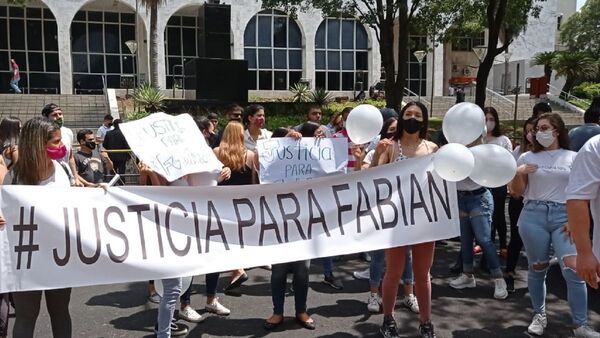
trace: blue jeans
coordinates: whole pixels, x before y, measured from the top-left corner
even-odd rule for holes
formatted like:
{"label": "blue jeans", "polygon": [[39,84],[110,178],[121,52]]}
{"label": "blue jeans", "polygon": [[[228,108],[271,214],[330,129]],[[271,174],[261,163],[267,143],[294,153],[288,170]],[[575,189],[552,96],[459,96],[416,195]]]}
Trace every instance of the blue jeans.
{"label": "blue jeans", "polygon": [[463,264],[463,272],[469,274],[473,273],[473,263],[474,259],[473,246],[474,238],[480,246],[481,246],[491,274],[493,278],[501,278],[503,275],[501,269],[496,247],[491,239],[491,226],[493,210],[493,198],[491,193],[486,189],[481,189],[481,191],[469,192],[458,191],[458,199],[460,219],[461,241],[461,249]]}
{"label": "blue jeans", "polygon": [[578,326],[587,324],[587,289],[585,283],[576,274],[574,270],[565,266],[563,258],[576,255],[576,247],[565,236],[562,232],[562,228],[567,222],[566,204],[543,201],[527,201],[522,210],[519,220],[519,232],[526,250],[529,265],[528,276],[528,286],[533,308],[535,313],[545,313],[546,277],[550,256],[550,247],[552,246],[556,255],[559,259],[562,274],[566,282],[568,299],[573,323]]}
{"label": "blue jeans", "polygon": [[307,298],[309,282],[309,274],[310,260],[306,260],[272,265],[271,276],[271,288],[273,305],[274,307],[273,314],[279,315],[283,315],[284,311],[284,305],[287,280],[287,273],[293,273],[293,284],[296,314],[304,313],[307,309]]}
{"label": "blue jeans", "polygon": [[[384,274],[385,252],[384,250],[379,250],[371,252],[371,260],[369,268],[370,275],[369,282],[371,288],[378,288],[380,284]],[[405,285],[414,284],[414,279],[412,265],[412,252],[409,247],[406,250],[405,266],[404,271],[402,276],[402,280]]]}
{"label": "blue jeans", "polygon": [[322,267],[323,269],[323,273],[325,276],[330,275],[332,275],[333,271],[334,264],[333,263],[333,257],[322,257],[321,260]]}
{"label": "blue jeans", "polygon": [[182,291],[182,278],[174,278],[170,279],[162,279],[163,289],[163,294],[158,309],[158,323],[157,338],[169,338],[171,335],[171,331],[170,324],[175,311],[178,299]]}
{"label": "blue jeans", "polygon": [[22,93],[18,85],[19,80],[11,80],[9,83],[11,88],[13,89],[15,93],[20,94]]}

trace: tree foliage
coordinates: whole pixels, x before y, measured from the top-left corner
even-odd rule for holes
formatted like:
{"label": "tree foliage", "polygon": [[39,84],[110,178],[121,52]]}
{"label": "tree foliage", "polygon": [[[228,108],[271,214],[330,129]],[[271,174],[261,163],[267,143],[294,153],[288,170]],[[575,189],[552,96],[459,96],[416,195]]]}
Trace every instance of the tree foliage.
{"label": "tree foliage", "polygon": [[571,16],[564,24],[561,30],[560,38],[562,43],[566,45],[570,51],[587,52],[597,58],[600,58],[600,35],[598,32],[600,28],[600,0],[588,0],[580,11]]}

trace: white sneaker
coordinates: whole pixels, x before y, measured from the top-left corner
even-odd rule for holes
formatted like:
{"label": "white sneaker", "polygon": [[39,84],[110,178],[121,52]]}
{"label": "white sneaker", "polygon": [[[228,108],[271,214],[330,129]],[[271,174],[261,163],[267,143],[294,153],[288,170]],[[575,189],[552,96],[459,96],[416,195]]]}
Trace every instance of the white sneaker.
{"label": "white sneaker", "polygon": [[406,296],[402,300],[401,304],[405,307],[407,308],[414,313],[419,313],[419,307],[418,302],[414,294],[410,294]]}
{"label": "white sneaker", "polygon": [[206,305],[205,308],[208,311],[216,314],[219,315],[225,316],[230,314],[230,310],[221,304],[218,300],[218,298],[215,298],[212,303]]}
{"label": "white sneaker", "polygon": [[600,338],[600,333],[596,332],[591,326],[587,325],[582,325],[573,331],[574,334],[576,338]]}
{"label": "white sneaker", "polygon": [[353,272],[353,277],[358,280],[369,280],[370,278],[370,269],[368,268],[362,271]]}
{"label": "white sneaker", "polygon": [[504,278],[497,278],[493,280],[495,285],[494,298],[496,299],[500,299],[502,300],[507,298],[508,296],[507,286],[505,281]]}
{"label": "white sneaker", "polygon": [[204,321],[205,317],[202,316],[191,307],[191,306],[187,305],[184,309],[179,311],[179,318],[180,318],[186,321],[194,323],[198,323]]}
{"label": "white sneaker", "polygon": [[545,314],[535,314],[530,325],[528,327],[527,331],[532,334],[540,336],[543,335],[544,331],[547,326],[547,318]]}
{"label": "white sneaker", "polygon": [[369,312],[374,313],[379,313],[381,308],[381,299],[377,293],[370,293],[369,297],[367,301],[367,308]]}
{"label": "white sneaker", "polygon": [[461,275],[457,278],[453,280],[449,283],[450,287],[456,289],[475,288],[476,286],[476,281],[474,275],[470,277],[463,273],[461,273]]}

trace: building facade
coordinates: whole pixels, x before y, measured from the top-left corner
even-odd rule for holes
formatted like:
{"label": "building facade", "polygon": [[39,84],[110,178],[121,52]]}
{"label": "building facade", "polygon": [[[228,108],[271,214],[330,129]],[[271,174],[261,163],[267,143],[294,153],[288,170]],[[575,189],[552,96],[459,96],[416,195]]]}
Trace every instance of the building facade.
{"label": "building facade", "polygon": [[[22,76],[21,85],[31,92],[42,91],[69,94],[84,94],[100,90],[105,86],[119,89],[122,75],[137,75],[140,81],[149,78],[149,39],[150,23],[148,12],[135,0],[31,0],[26,9],[0,1],[0,92],[7,92],[10,76],[9,59],[14,58],[20,66]],[[229,0],[220,2],[231,5],[231,55],[233,59],[247,59],[249,67],[248,85],[251,96],[287,96],[290,85],[304,80],[314,87],[321,87],[340,95],[351,96],[358,89],[367,89],[378,82],[382,73],[378,42],[374,31],[353,19],[326,18],[317,10],[299,14],[295,19],[280,11],[262,9],[260,0]],[[157,31],[165,37],[158,42],[159,66],[159,86],[166,89],[172,89],[177,68],[199,55],[198,36],[198,11],[205,0],[170,0],[158,10]],[[479,62],[472,51],[472,47],[486,42],[482,37],[466,37],[456,43],[439,46],[419,63],[410,50],[407,87],[418,94],[426,95],[433,89],[435,96],[445,94],[452,77],[474,75]],[[512,56],[509,61],[511,67],[520,61],[524,66],[523,77],[537,76],[538,68],[528,66],[528,62],[537,51],[555,50],[558,32],[558,20],[564,20],[575,11],[575,0],[547,0],[540,19],[531,19],[529,28],[511,47]],[[488,85],[496,90],[505,68],[495,67]],[[414,49],[429,42],[422,36],[412,36]],[[137,41],[138,51],[133,54],[124,41]]]}

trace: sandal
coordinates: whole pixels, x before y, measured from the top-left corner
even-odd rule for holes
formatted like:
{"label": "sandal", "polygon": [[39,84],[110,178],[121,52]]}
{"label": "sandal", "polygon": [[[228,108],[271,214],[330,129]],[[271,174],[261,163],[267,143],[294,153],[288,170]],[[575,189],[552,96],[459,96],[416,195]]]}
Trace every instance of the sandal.
{"label": "sandal", "polygon": [[301,320],[298,316],[297,314],[296,316],[296,320],[300,325],[306,329],[311,330],[315,330],[316,328],[314,320],[309,316],[309,319],[306,321]]}
{"label": "sandal", "polygon": [[[275,329],[283,323],[284,319],[283,315],[282,317],[280,321],[275,323],[271,322],[269,322],[267,318],[267,321],[266,319],[263,325],[263,328],[268,331],[271,331]],[[275,315],[271,316],[274,317]]]}
{"label": "sandal", "polygon": [[223,290],[228,291],[235,289],[239,287],[250,278],[248,276],[246,273],[244,273],[237,278],[239,279],[237,279],[230,284]]}

